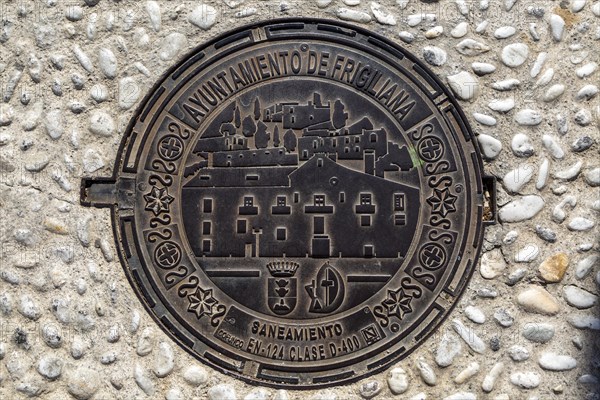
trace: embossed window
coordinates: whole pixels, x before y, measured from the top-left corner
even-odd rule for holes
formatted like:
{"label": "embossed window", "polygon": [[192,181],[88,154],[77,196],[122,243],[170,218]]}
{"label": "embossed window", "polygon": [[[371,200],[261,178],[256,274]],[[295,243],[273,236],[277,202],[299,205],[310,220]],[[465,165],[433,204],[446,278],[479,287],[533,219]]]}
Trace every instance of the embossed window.
{"label": "embossed window", "polygon": [[371,205],[372,203],[372,195],[369,193],[361,193],[360,196],[360,201],[361,205]]}
{"label": "embossed window", "polygon": [[245,234],[247,231],[247,221],[245,220],[237,220],[237,233],[240,234]]}
{"label": "embossed window", "polygon": [[277,228],[276,233],[276,239],[280,241],[284,241],[286,240],[287,232],[286,228]]}
{"label": "embossed window", "polygon": [[405,203],[405,198],[404,194],[400,193],[396,193],[395,195],[394,193],[394,211],[404,211]]}
{"label": "embossed window", "polygon": [[212,199],[204,199],[203,204],[203,211],[206,213],[211,213],[212,211]]}
{"label": "embossed window", "polygon": [[325,206],[325,195],[314,195],[314,206]]}
{"label": "embossed window", "polygon": [[247,207],[253,207],[253,197],[249,196],[245,197],[244,198],[244,206]]}
{"label": "embossed window", "polygon": [[286,206],[287,201],[285,196],[278,196],[277,199],[277,206],[284,207],[282,206]]}

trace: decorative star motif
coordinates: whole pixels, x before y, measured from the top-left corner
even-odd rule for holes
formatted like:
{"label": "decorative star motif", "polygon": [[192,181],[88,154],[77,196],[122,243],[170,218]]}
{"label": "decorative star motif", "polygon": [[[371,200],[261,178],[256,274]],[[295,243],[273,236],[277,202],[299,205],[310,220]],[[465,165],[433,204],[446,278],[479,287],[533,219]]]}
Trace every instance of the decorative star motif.
{"label": "decorative star motif", "polygon": [[433,195],[426,200],[432,207],[432,212],[440,215],[445,218],[448,213],[456,211],[455,203],[458,197],[450,193],[449,188],[442,189],[444,190],[435,189]]}
{"label": "decorative star motif", "polygon": [[219,303],[212,295],[212,289],[204,290],[198,286],[196,290],[193,294],[188,295],[188,299],[190,303],[188,307],[188,311],[194,312],[199,320],[204,315],[210,316],[213,315],[213,308]]}
{"label": "decorative star motif", "polygon": [[412,297],[405,294],[403,289],[401,287],[395,291],[391,290],[388,290],[388,295],[386,299],[381,303],[387,310],[387,316],[394,316],[401,320],[405,314],[413,311],[410,304],[412,299]]}
{"label": "decorative star motif", "polygon": [[144,195],[144,198],[146,202],[146,206],[145,209],[153,212],[157,216],[164,211],[169,212],[169,204],[175,199],[169,195],[166,188],[160,188],[153,186],[150,192]]}

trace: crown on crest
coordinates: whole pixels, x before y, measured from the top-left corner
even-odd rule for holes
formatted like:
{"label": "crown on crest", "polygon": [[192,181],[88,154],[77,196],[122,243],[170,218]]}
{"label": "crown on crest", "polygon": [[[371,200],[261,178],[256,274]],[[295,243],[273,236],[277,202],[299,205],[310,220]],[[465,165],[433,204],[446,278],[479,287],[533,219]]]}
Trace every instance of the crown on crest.
{"label": "crown on crest", "polygon": [[267,263],[266,267],[269,271],[273,277],[289,277],[293,276],[300,265],[296,262],[287,260],[278,260]]}

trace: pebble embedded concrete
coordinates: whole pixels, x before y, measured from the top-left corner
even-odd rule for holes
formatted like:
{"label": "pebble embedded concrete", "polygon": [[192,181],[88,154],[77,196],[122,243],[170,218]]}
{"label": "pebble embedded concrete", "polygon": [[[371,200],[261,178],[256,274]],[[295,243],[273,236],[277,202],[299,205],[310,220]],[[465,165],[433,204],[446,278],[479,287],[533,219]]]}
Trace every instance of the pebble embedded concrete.
{"label": "pebble embedded concrete", "polygon": [[[16,250],[3,256],[0,274],[0,318],[12,327],[0,340],[0,398],[107,398],[310,399],[389,399],[554,398],[596,399],[598,379],[591,355],[600,322],[596,308],[600,282],[600,264],[598,236],[600,169],[599,157],[600,1],[582,0],[529,4],[523,1],[455,0],[425,1],[415,0],[275,1],[267,0],[114,2],[45,0],[36,2],[9,2],[4,5],[0,30],[0,80],[3,86],[0,108],[0,213],[3,222],[2,247]],[[486,229],[482,260],[456,309],[440,329],[410,356],[380,373],[348,386],[305,392],[254,387],[206,368],[171,341],[144,310],[121,271],[112,240],[109,212],[79,207],[79,181],[82,176],[109,176],[122,134],[138,105],[160,76],[196,46],[234,27],[261,20],[287,16],[336,18],[365,26],[396,42],[427,64],[455,93],[473,129],[483,154],[485,172],[498,178],[498,224]]]}

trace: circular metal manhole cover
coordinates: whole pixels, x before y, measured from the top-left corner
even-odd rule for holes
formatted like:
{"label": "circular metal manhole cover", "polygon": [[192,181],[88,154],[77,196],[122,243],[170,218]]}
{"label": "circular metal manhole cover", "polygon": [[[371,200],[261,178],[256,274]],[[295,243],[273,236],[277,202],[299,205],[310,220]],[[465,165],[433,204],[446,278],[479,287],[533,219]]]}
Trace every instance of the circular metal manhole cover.
{"label": "circular metal manhole cover", "polygon": [[381,370],[412,352],[442,322],[463,290],[475,266],[482,236],[482,165],[470,129],[454,98],[433,74],[405,50],[375,34],[353,26],[330,21],[290,20],[261,23],[223,35],[193,52],[152,90],[130,125],[120,148],[113,178],[83,180],[82,203],[111,207],[117,245],[127,278],[157,323],[190,353],[217,369],[250,382],[280,387],[311,388],[348,382]]}

